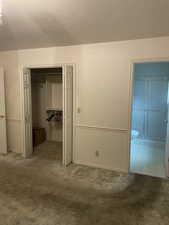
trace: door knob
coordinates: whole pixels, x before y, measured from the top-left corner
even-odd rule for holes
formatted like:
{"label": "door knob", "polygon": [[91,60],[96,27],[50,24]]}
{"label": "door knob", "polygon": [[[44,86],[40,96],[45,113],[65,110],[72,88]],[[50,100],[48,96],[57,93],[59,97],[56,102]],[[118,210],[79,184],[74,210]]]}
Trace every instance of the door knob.
{"label": "door knob", "polygon": [[6,117],[4,115],[0,115],[0,119],[2,119]]}

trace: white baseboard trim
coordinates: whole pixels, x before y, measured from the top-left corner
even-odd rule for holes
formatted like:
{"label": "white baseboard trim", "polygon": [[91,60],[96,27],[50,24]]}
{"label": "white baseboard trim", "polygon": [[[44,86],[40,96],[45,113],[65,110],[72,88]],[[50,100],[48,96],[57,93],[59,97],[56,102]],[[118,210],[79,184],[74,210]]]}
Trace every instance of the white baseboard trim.
{"label": "white baseboard trim", "polygon": [[74,160],[73,162],[74,164],[86,166],[91,167],[103,169],[114,171],[119,172],[120,174],[120,172],[128,174],[128,170],[124,170],[120,168],[115,168],[107,166],[100,165],[92,163],[85,163],[79,160]]}
{"label": "white baseboard trim", "polygon": [[8,150],[7,148],[8,152],[6,153],[13,153],[22,154],[22,152],[15,150],[17,149],[11,148],[8,146]]}

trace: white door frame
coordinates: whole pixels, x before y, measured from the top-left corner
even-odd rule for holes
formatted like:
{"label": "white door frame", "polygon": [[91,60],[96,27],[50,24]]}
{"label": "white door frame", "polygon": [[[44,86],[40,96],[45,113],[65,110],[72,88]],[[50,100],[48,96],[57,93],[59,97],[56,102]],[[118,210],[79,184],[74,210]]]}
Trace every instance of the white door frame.
{"label": "white door frame", "polygon": [[[134,65],[137,63],[153,63],[168,62],[169,64],[169,58],[147,58],[145,59],[135,59],[131,60],[130,65],[130,80],[129,85],[130,83],[129,94],[129,117],[128,122],[129,120],[128,128],[129,126],[128,137],[128,171],[130,174],[130,156],[131,150],[130,152],[131,144],[131,138],[132,120],[132,113],[133,97],[134,79]],[[164,160],[165,168],[165,175],[167,179],[169,176],[169,163],[168,159],[169,155],[169,122],[167,125],[167,137],[165,151],[165,162]],[[169,117],[169,110],[168,112],[168,119]]]}
{"label": "white door frame", "polygon": [[1,128],[0,133],[1,131],[0,136],[0,154],[6,154],[8,153],[7,148],[7,130],[6,125],[7,127],[6,121],[7,123],[6,113],[6,109],[5,92],[5,80],[4,71],[3,67],[0,67],[0,95],[1,101],[0,99],[0,104],[3,104],[1,105],[0,116],[0,126]]}
{"label": "white door frame", "polygon": [[62,67],[64,72],[65,65],[66,66],[73,66],[73,143],[72,158],[72,162],[76,161],[75,160],[75,156],[76,148],[75,150],[76,144],[75,146],[76,140],[76,67],[75,63],[65,63],[61,64],[57,64],[41,65],[29,65],[21,66],[20,71],[20,87],[21,93],[20,91],[21,97],[21,131],[22,129],[21,136],[22,155],[25,159],[26,155],[25,140],[25,131],[24,133],[25,127],[25,122],[24,105],[24,68],[29,69],[46,68],[53,68]]}

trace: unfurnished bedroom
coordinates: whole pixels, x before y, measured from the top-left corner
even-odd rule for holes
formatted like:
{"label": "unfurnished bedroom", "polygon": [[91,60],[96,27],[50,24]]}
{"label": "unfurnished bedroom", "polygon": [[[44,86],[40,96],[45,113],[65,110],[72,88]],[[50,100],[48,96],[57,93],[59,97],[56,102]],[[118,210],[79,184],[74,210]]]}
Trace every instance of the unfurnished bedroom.
{"label": "unfurnished bedroom", "polygon": [[169,1],[165,0],[91,0],[0,0],[0,225],[132,225],[169,225],[169,131],[168,127],[169,77]]}

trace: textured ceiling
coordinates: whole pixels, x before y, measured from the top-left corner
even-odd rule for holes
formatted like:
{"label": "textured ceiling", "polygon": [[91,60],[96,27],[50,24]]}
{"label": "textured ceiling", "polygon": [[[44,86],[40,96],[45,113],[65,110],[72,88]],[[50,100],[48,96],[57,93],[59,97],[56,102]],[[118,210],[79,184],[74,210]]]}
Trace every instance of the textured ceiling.
{"label": "textured ceiling", "polygon": [[169,0],[2,0],[3,23],[0,27],[0,50],[6,50],[41,47],[71,45],[85,43],[103,42],[112,41],[163,36],[169,36]]}

